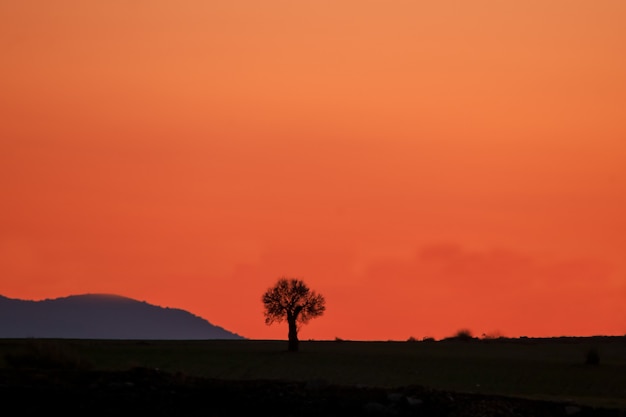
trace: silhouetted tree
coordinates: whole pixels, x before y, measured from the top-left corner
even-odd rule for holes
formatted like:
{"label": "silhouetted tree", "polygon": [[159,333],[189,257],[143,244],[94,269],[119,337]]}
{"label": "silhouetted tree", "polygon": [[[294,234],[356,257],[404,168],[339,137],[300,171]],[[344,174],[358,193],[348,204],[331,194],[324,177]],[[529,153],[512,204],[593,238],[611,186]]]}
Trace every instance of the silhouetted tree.
{"label": "silhouetted tree", "polygon": [[266,324],[269,325],[275,322],[281,322],[287,319],[288,327],[288,351],[298,351],[298,345],[299,343],[297,333],[301,324],[306,324],[311,319],[322,315],[325,310],[325,300],[323,296],[309,289],[303,281],[295,279],[280,278],[275,285],[267,290],[264,294],[262,298],[265,309],[264,315]]}

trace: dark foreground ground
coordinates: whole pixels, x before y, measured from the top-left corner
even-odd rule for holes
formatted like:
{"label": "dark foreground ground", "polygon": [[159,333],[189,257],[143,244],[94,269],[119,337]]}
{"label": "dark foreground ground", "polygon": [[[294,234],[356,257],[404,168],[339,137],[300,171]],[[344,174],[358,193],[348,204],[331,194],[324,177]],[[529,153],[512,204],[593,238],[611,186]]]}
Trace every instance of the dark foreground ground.
{"label": "dark foreground ground", "polygon": [[417,386],[392,389],[332,385],[320,380],[294,382],[275,380],[260,380],[231,381],[187,376],[143,368],[124,371],[71,371],[0,369],[0,399],[4,410],[13,410],[11,415],[64,415],[115,416],[126,415],[149,416],[420,416],[605,416],[626,416],[626,410],[588,407],[571,403],[541,401],[474,394],[464,394],[433,390]]}

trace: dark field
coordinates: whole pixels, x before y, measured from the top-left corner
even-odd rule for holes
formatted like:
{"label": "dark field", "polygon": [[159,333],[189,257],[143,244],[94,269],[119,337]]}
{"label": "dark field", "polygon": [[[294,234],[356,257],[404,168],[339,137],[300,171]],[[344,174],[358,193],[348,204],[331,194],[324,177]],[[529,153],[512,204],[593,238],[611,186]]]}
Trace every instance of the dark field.
{"label": "dark field", "polygon": [[[331,403],[336,411],[342,409],[340,398],[355,398],[367,391],[380,401],[359,399],[360,410],[372,414],[399,413],[401,408],[390,409],[388,395],[404,391],[403,405],[410,397],[430,405],[427,398],[441,396],[439,407],[455,395],[457,408],[466,394],[480,402],[482,398],[500,398],[498,404],[476,415],[585,415],[586,407],[596,407],[590,415],[600,415],[602,408],[618,415],[626,415],[626,337],[599,337],[594,338],[517,339],[425,342],[375,342],[319,341],[302,342],[300,353],[286,353],[286,341],[104,341],[78,340],[0,340],[0,388],[11,395],[26,394],[27,389],[48,393],[52,387],[101,387],[85,381],[90,377],[102,381],[112,378],[107,387],[123,384],[137,388],[149,384],[151,393],[159,391],[159,384],[165,384],[170,392],[192,386],[200,392],[221,392],[220,399],[238,398],[234,391],[250,393],[271,390],[258,397],[271,404],[273,394],[284,404],[290,398],[300,398],[311,403],[303,410],[285,405],[286,410],[274,409],[276,415],[304,415],[315,410],[312,404]],[[563,404],[551,411],[513,412],[516,406],[508,404],[507,412],[497,411],[505,398],[534,400],[522,403],[556,403]],[[596,351],[599,364],[585,364],[590,351]],[[446,408],[442,415],[474,415]],[[94,388],[103,399],[108,395]],[[87,402],[91,394],[81,393]],[[186,400],[187,405],[195,403],[191,397]],[[25,391],[10,391],[21,386]],[[224,412],[207,415],[229,415]],[[475,407],[467,403],[464,409]],[[329,415],[328,410],[316,410]],[[374,409],[382,404],[387,408]]]}

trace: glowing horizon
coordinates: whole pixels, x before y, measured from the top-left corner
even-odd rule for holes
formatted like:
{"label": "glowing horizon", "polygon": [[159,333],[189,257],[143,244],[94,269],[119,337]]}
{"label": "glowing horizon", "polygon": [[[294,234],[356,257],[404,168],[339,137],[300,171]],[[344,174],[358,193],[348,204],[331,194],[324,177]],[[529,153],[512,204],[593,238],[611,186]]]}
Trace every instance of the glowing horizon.
{"label": "glowing horizon", "polygon": [[626,124],[622,113],[626,106],[625,3],[618,0],[500,3],[337,1],[216,1],[90,2],[33,0],[0,4],[3,66],[0,70],[0,196],[0,294],[11,298],[44,299],[83,293],[110,293],[186,310],[250,339],[280,339],[286,336],[286,326],[263,324],[261,294],[281,276],[298,277],[327,298],[327,313],[301,329],[301,339],[398,340],[447,337],[466,327],[476,335],[498,332],[511,337],[626,335]]}

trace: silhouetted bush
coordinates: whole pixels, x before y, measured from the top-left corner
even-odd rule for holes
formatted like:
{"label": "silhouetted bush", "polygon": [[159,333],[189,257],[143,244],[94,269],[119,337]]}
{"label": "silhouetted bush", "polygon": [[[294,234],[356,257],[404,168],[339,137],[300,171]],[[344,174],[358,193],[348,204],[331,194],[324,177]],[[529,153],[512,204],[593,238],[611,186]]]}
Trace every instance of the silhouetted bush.
{"label": "silhouetted bush", "polygon": [[432,337],[424,337],[422,340],[422,342],[435,342],[436,340]]}
{"label": "silhouetted bush", "polygon": [[462,341],[468,341],[473,340],[473,336],[470,330],[468,329],[462,329],[458,330],[453,338],[454,339]]}
{"label": "silhouetted bush", "polygon": [[585,364],[588,365],[592,365],[596,366],[600,364],[600,358],[598,350],[594,348],[591,348],[586,352],[585,357]]}
{"label": "silhouetted bush", "polygon": [[341,342],[345,341],[343,339],[339,337],[335,337],[335,342]]}
{"label": "silhouetted bush", "polygon": [[407,339],[407,342],[415,342],[418,340],[415,337],[411,336]]}
{"label": "silhouetted bush", "polygon": [[25,347],[22,352],[8,353],[5,356],[5,361],[8,367],[18,369],[55,369],[66,370],[87,369],[91,367],[90,363],[82,358],[75,352],[70,349],[67,345],[51,341],[34,341]]}

